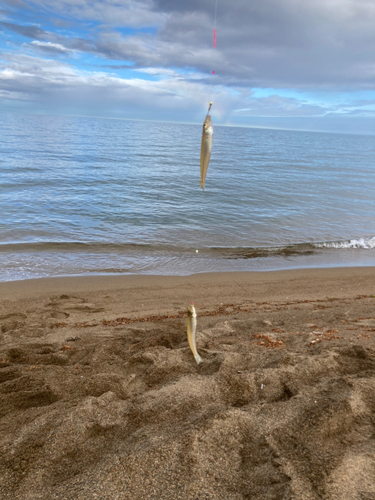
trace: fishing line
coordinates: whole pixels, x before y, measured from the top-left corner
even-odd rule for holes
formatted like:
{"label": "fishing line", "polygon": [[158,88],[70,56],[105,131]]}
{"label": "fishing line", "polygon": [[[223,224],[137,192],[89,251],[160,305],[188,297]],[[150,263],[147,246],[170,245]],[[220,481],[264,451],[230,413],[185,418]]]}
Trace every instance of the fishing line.
{"label": "fishing line", "polygon": [[[216,43],[217,39],[216,32],[217,10],[217,8],[218,0],[215,0],[214,18],[213,25],[213,48],[216,49]],[[210,99],[210,104],[209,109],[207,114],[209,114],[210,109],[212,105],[213,88],[211,88]],[[214,75],[215,75],[215,71],[211,65],[211,74]]]}
{"label": "fishing line", "polygon": [[[213,33],[213,48],[216,48],[216,28],[217,10],[217,6],[218,0],[215,0],[215,7],[214,16]],[[212,73],[214,74],[215,72],[213,71]]]}

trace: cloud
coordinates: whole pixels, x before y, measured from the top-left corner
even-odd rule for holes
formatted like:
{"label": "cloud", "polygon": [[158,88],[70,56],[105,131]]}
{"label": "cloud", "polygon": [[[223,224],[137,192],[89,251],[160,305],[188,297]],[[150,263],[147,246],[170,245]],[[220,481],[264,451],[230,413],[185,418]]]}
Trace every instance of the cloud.
{"label": "cloud", "polygon": [[247,107],[233,110],[233,113],[239,116],[284,116],[294,117],[319,116],[323,116],[327,114],[327,107],[319,104],[312,104],[305,100],[293,98],[283,97],[277,95],[273,95],[262,98],[253,98],[247,102]]}
{"label": "cloud", "polygon": [[24,26],[12,23],[6,22],[0,22],[0,26],[26,37],[30,38],[39,39],[50,35],[45,31],[34,25],[28,26]]}
{"label": "cloud", "polygon": [[[375,3],[371,0],[315,0],[311,2],[298,2],[294,0],[246,0],[218,1],[217,18],[217,48],[213,48],[212,32],[215,3],[211,0],[94,0],[31,0],[25,8],[20,0],[6,0],[11,13],[0,25],[4,32],[3,40],[9,41],[0,64],[0,99],[34,103],[42,108],[101,115],[168,119],[186,121],[201,121],[200,113],[212,96],[215,104],[213,111],[216,122],[248,124],[265,120],[310,120],[370,119],[374,116],[375,68]],[[345,92],[367,92],[369,98],[361,100],[348,95],[340,99]],[[262,94],[252,89],[266,89]]]}
{"label": "cloud", "polygon": [[[154,2],[151,0],[123,0],[119,1],[113,0],[49,0],[48,5],[48,9],[65,17],[68,13],[71,18],[82,21],[95,21],[113,26],[142,27],[156,26],[162,26],[168,16],[167,12],[154,10]],[[32,5],[44,10],[47,6],[44,0],[33,0]]]}
{"label": "cloud", "polygon": [[3,3],[11,7],[12,8],[16,8],[29,9],[29,8],[27,4],[21,0],[2,0]]}
{"label": "cloud", "polygon": [[333,103],[313,103],[303,97],[299,98],[293,98],[276,95],[272,95],[267,97],[253,97],[247,99],[246,108],[233,109],[233,115],[240,117],[287,117],[291,118],[304,117],[313,117],[315,118],[349,116],[357,117],[366,116],[371,116],[375,117],[375,100],[366,100],[340,101]]}
{"label": "cloud", "polygon": [[187,122],[200,122],[207,107],[208,100],[212,97],[215,103],[215,109],[213,115],[218,123],[230,123],[231,108],[239,106],[242,97],[221,86],[209,89],[197,79],[189,79],[183,74],[153,70],[153,74],[159,73],[162,77],[159,81],[152,81],[139,78],[121,78],[116,75],[98,71],[94,72],[79,70],[65,62],[22,55],[1,54],[4,63],[0,63],[0,91],[7,102],[21,100],[29,102],[28,110],[32,112],[50,112],[66,114],[78,114],[113,117],[169,120]]}
{"label": "cloud", "polygon": [[64,55],[70,55],[76,53],[76,50],[70,49],[62,45],[57,43],[45,42],[35,40],[28,44],[23,44],[24,47],[39,51],[43,53],[49,54]]}
{"label": "cloud", "polygon": [[182,109],[191,106],[191,100],[199,100],[204,92],[204,88],[193,87],[186,83],[182,85],[172,81],[153,82],[136,78],[127,79],[101,72],[94,72],[80,71],[66,63],[23,55],[19,56],[3,54],[1,58],[5,60],[0,66],[0,91],[10,99],[18,99],[21,94],[22,99],[36,102],[40,105],[53,105],[55,109],[62,109],[69,103],[70,107],[75,106],[77,110],[85,111],[90,110],[95,113],[121,113],[129,117],[129,110],[134,110],[138,106],[145,111],[149,105],[156,110],[174,110],[177,105]]}
{"label": "cloud", "polygon": [[292,98],[275,95],[261,98],[255,96],[251,90],[239,87],[232,89],[222,85],[208,86],[202,82],[199,72],[191,75],[161,68],[141,68],[138,72],[160,77],[158,81],[151,81],[140,78],[125,78],[99,71],[83,71],[61,61],[23,55],[2,54],[0,66],[0,92],[6,93],[7,99],[19,99],[37,102],[38,106],[51,107],[59,111],[74,108],[82,114],[94,114],[106,116],[123,116],[131,118],[135,112],[144,117],[167,117],[178,116],[181,121],[200,121],[202,112],[210,99],[214,101],[213,115],[217,123],[236,123],[246,117],[319,117],[343,114],[355,116],[371,115],[375,107],[375,101],[367,100],[331,104],[313,104],[303,98]]}
{"label": "cloud", "polygon": [[[35,25],[24,26],[13,23],[2,23],[4,27],[32,39],[60,44],[70,49],[91,53],[107,59],[133,61],[137,67],[151,66],[189,68],[210,74],[213,69],[220,78],[220,83],[231,86],[308,89],[343,89],[374,88],[375,63],[373,57],[375,50],[375,3],[369,0],[316,0],[312,2],[297,2],[293,0],[234,0],[230,2],[218,2],[217,25],[217,49],[212,48],[212,33],[214,6],[213,1],[150,0],[117,2],[113,0],[90,1],[86,0],[51,0],[47,7],[56,14],[69,12],[70,18],[91,22],[98,21],[103,24],[94,29],[87,29],[84,36],[63,36],[46,31]],[[122,34],[122,27],[142,27],[157,26],[156,33]],[[35,7],[46,6],[41,0],[36,0],[30,4]]]}
{"label": "cloud", "polygon": [[[238,0],[232,2],[219,2],[217,21],[217,50],[222,57],[215,68],[217,73],[227,79],[229,85],[232,78],[249,86],[278,88],[338,87],[352,87],[373,85],[371,73],[366,68],[373,67],[373,55],[375,47],[375,4],[359,0],[331,0],[308,2],[296,2],[292,0],[265,0],[261,2]],[[168,40],[173,44],[185,43],[186,48],[194,49],[197,62],[194,66],[209,72],[210,66],[201,57],[197,47],[212,47],[211,33],[213,12],[207,9],[208,2],[204,2],[201,10],[197,3],[173,2],[160,0],[158,4],[169,9],[171,13],[164,27],[158,34],[160,41]]]}
{"label": "cloud", "polygon": [[142,68],[138,69],[138,72],[156,76],[161,76],[165,78],[171,77],[178,77],[178,73],[174,70],[165,68],[161,68],[151,67],[149,68]]}
{"label": "cloud", "polygon": [[46,48],[50,47],[51,51],[54,45],[60,47],[60,52],[64,50],[67,52],[71,51],[73,53],[77,51],[96,53],[97,51],[91,40],[78,37],[71,37],[44,30],[35,25],[23,26],[6,22],[0,22],[0,25],[9,30],[19,34],[27,38],[33,39],[33,43],[24,45],[30,48],[34,48],[39,51],[40,51],[43,46]]}
{"label": "cloud", "polygon": [[0,7],[0,19],[6,19],[10,13],[10,12]]}

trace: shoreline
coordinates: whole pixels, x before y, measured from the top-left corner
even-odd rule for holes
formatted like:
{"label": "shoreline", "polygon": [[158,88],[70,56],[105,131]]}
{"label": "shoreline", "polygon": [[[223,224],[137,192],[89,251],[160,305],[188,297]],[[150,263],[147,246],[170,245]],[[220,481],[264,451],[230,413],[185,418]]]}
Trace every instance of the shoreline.
{"label": "shoreline", "polygon": [[[19,281],[52,277],[89,277],[154,275],[169,276],[187,276],[194,274],[233,272],[263,272],[302,269],[324,269],[342,267],[375,267],[374,236],[367,241],[367,246],[352,248],[316,248],[312,250],[309,243],[284,246],[275,251],[270,248],[218,248],[194,250],[190,248],[180,252],[172,251],[149,251],[109,252],[97,251],[95,244],[92,255],[89,250],[73,253],[67,252],[30,252],[22,253],[4,252],[0,252],[2,263],[0,271],[0,282]],[[352,243],[360,245],[360,241],[352,240]]]}
{"label": "shoreline", "polygon": [[[150,297],[155,289],[166,290],[180,288],[180,292],[184,295],[195,295],[201,299],[206,295],[200,291],[199,287],[216,292],[216,287],[222,287],[229,286],[234,296],[240,298],[246,290],[253,299],[258,294],[263,297],[269,292],[273,296],[269,299],[283,298],[288,293],[293,295],[302,293],[311,296],[316,294],[320,297],[331,295],[335,292],[338,296],[342,297],[357,293],[370,294],[375,292],[375,266],[361,267],[349,267],[310,268],[269,271],[227,271],[208,273],[199,273],[185,276],[145,275],[108,275],[51,277],[0,282],[0,300],[8,300],[24,298],[35,298],[37,294],[41,295],[70,292],[81,293],[92,293],[136,289],[149,291]],[[281,292],[269,288],[271,284],[288,287]],[[326,289],[322,289],[321,280],[325,281]]]}

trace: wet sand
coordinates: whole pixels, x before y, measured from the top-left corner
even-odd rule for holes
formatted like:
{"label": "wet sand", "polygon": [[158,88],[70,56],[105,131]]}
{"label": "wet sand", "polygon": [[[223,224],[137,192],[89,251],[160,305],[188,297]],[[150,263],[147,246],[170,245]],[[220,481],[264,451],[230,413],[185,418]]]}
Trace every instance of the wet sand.
{"label": "wet sand", "polygon": [[[214,500],[286,499],[369,500],[375,498],[375,268],[316,269],[258,273],[216,273],[183,277],[123,276],[62,278],[0,283],[0,498],[6,500],[101,499],[170,500]],[[193,300],[198,314],[197,348],[204,362],[197,366],[186,340],[186,308]]]}

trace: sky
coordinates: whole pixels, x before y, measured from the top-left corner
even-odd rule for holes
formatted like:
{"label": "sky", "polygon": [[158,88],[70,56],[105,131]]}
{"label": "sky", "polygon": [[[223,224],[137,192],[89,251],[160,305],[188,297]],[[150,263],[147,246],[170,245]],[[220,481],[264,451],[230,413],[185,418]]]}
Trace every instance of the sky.
{"label": "sky", "polygon": [[[209,102],[213,101],[212,116],[214,124],[233,126],[247,126],[371,134],[375,134],[375,0],[212,0],[52,0],[0,0],[0,113],[11,112],[88,116],[195,123],[203,123]],[[217,44],[213,48],[213,30],[216,12]]]}

